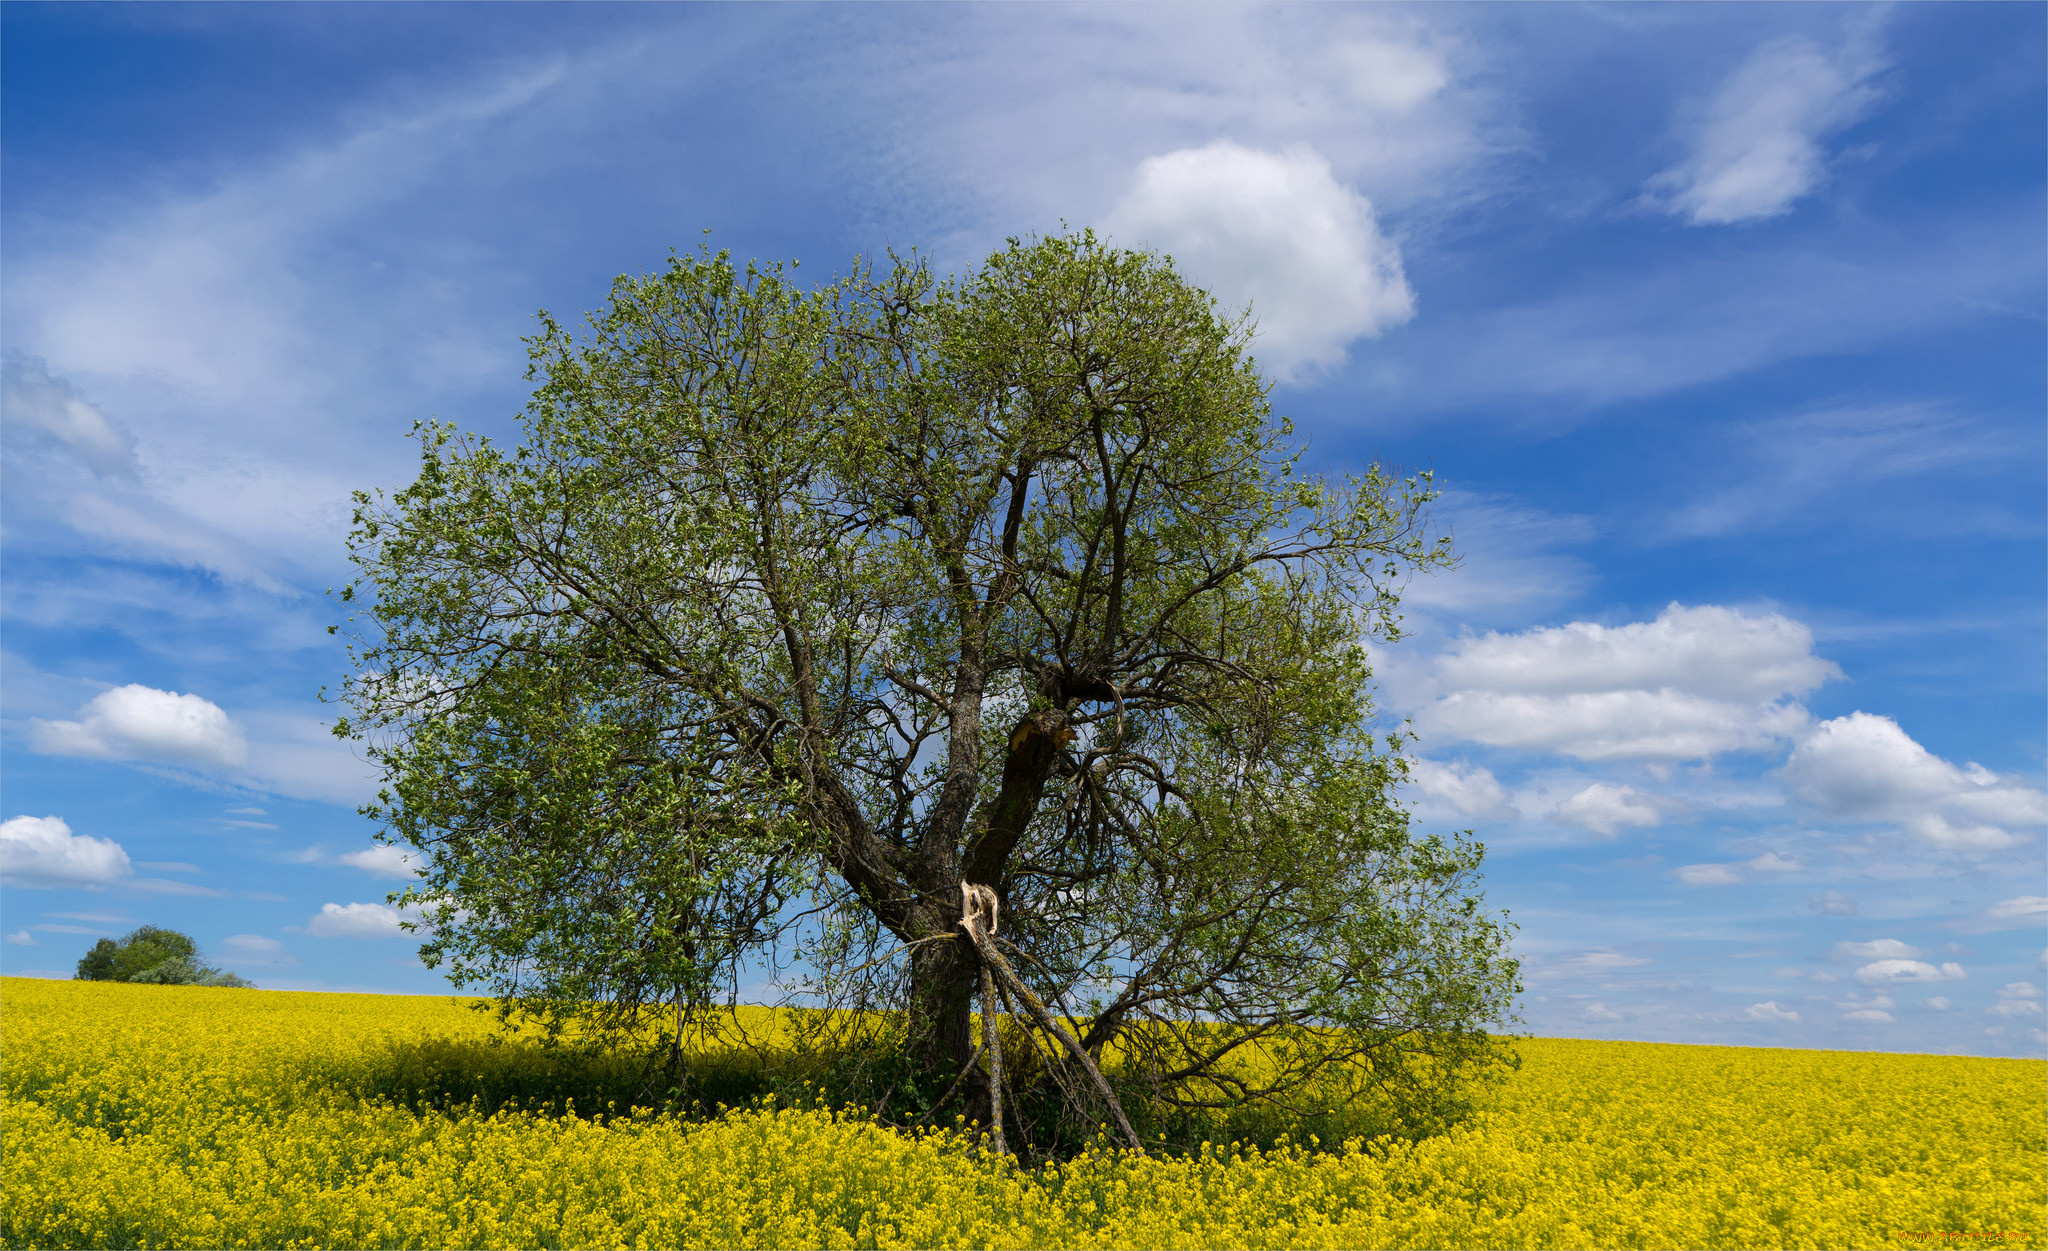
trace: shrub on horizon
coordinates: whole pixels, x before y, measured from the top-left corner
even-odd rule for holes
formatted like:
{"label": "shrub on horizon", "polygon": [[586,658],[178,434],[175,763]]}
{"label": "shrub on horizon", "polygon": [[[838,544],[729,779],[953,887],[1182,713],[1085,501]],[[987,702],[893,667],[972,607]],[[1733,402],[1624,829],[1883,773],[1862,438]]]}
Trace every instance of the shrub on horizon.
{"label": "shrub on horizon", "polygon": [[175,931],[145,924],[117,942],[103,937],[78,963],[73,980],[111,981],[133,983],[251,988],[253,984],[235,974],[199,962],[197,945],[190,937]]}

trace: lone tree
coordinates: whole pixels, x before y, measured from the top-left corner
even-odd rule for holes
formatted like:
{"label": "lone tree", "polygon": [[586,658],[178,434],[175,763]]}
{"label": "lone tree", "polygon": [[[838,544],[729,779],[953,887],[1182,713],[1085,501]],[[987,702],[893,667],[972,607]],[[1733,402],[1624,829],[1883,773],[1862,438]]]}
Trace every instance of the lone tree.
{"label": "lone tree", "polygon": [[[1371,470],[1337,482],[1308,476],[1248,352],[1250,333],[1159,256],[1118,250],[1086,234],[1013,242],[967,279],[941,281],[914,259],[806,290],[786,271],[699,253],[645,278],[620,278],[581,338],[544,313],[530,344],[532,395],[517,449],[429,422],[417,481],[397,492],[355,497],[354,672],[337,734],[365,739],[388,784],[369,814],[428,867],[399,900],[421,909],[425,959],[556,1030],[673,1021],[734,992],[750,960],[795,958],[820,1002],[899,1011],[818,1018],[879,1024],[924,1103],[947,1086],[991,1096],[971,1020],[986,969],[1003,974],[984,996],[1028,1011],[1047,1055],[1011,1081],[1083,1091],[1081,1053],[1158,1107],[1315,1102],[1368,1081],[1421,1108],[1497,1057],[1485,1029],[1506,1020],[1518,983],[1505,928],[1472,891],[1482,849],[1459,838],[1418,837],[1395,798],[1402,739],[1377,731],[1365,642],[1398,637],[1398,587],[1451,554],[1426,534],[1427,482]],[[994,933],[963,930],[963,886],[992,890]]]}
{"label": "lone tree", "polygon": [[243,978],[201,963],[196,943],[184,933],[145,924],[117,942],[102,937],[77,964],[73,980],[85,980],[246,988],[252,985]]}

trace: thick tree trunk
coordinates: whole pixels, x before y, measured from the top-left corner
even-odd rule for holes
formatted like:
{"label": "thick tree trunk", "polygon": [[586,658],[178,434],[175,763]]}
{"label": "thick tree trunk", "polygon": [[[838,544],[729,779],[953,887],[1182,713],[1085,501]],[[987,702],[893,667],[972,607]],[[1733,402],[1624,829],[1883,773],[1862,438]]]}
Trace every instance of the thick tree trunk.
{"label": "thick tree trunk", "polygon": [[[974,995],[979,984],[979,959],[972,945],[963,937],[956,941],[930,942],[911,951],[911,991],[907,1023],[907,1056],[920,1081],[933,1085],[933,1096],[953,1081],[973,1058],[975,1046],[972,1025]],[[978,1072],[969,1074],[962,1086],[964,1110],[977,1121],[987,1110],[987,1079]]]}

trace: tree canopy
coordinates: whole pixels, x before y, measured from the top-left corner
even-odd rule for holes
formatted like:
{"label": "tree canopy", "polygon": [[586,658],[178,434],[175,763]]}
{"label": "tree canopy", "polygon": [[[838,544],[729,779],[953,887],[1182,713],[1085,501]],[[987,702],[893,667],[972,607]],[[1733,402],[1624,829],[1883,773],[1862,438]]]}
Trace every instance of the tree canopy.
{"label": "tree canopy", "polygon": [[[1427,529],[1428,482],[1373,467],[1336,479],[1311,475],[1250,354],[1251,332],[1159,256],[1116,249],[1088,233],[1012,242],[969,276],[944,282],[916,258],[806,288],[790,270],[700,252],[617,283],[580,336],[544,312],[530,345],[532,393],[518,447],[426,422],[418,479],[399,491],[359,495],[352,540],[355,666],[337,733],[363,738],[387,783],[371,813],[388,840],[422,852],[422,879],[397,898],[422,910],[425,960],[551,1026],[601,1030],[691,1015],[772,969],[818,1004],[888,1011],[816,1019],[883,1030],[926,1102],[947,1083],[988,1091],[971,1020],[984,969],[1003,965],[990,1004],[1045,1004],[1132,1097],[1180,1108],[1317,1100],[1372,1084],[1421,1109],[1498,1056],[1486,1030],[1506,1022],[1518,984],[1505,926],[1474,890],[1482,849],[1462,836],[1418,835],[1396,800],[1404,739],[1378,721],[1366,646],[1399,635],[1398,593],[1408,575],[1451,559]],[[1068,1052],[1048,1041],[1042,1061],[1008,1080],[1081,1092]],[[963,886],[993,892],[989,932],[963,930]]]}
{"label": "tree canopy", "polygon": [[201,963],[197,944],[185,933],[145,924],[117,942],[102,937],[78,963],[73,980],[92,980],[156,984],[249,987],[250,983],[236,975]]}

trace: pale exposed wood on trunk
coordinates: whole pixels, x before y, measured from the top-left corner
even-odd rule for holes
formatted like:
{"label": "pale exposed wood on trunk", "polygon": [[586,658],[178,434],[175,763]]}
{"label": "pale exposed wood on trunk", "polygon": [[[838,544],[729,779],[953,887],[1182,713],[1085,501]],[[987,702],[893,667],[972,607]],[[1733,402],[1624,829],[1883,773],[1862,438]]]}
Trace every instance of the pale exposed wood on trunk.
{"label": "pale exposed wood on trunk", "polygon": [[992,973],[1046,1031],[1059,1042],[1092,1079],[1129,1146],[1140,1155],[1146,1154],[1143,1143],[1133,1129],[1110,1085],[1090,1055],[1021,980],[994,945],[993,933],[997,907],[994,891],[988,887],[963,883],[964,913],[960,923],[982,958],[984,977]]}

